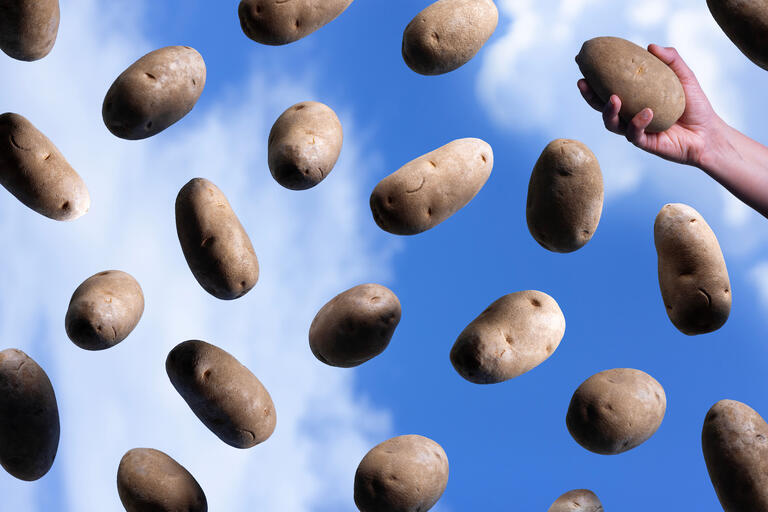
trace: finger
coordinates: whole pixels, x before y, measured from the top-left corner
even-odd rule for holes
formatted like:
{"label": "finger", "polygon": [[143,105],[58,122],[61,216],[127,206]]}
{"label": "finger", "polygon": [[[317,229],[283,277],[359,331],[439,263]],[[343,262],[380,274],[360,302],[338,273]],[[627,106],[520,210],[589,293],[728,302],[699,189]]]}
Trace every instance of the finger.
{"label": "finger", "polygon": [[644,131],[651,122],[653,118],[653,111],[649,108],[645,108],[635,116],[628,124],[626,130],[626,139],[638,147],[644,147],[647,141],[647,135]]}
{"label": "finger", "polygon": [[588,84],[585,79],[581,79],[577,82],[577,86],[586,102],[593,108],[598,111],[602,111],[603,107],[603,102],[599,98],[594,92]]}
{"label": "finger", "polygon": [[603,115],[603,119],[606,129],[614,133],[620,134],[624,134],[624,127],[619,116],[619,114],[621,107],[621,101],[616,95],[612,95],[602,110]]}
{"label": "finger", "polygon": [[689,83],[698,85],[698,81],[695,75],[684,61],[675,48],[671,47],[664,47],[651,43],[648,47],[648,51],[657,57],[670,67],[676,74],[683,84]]}

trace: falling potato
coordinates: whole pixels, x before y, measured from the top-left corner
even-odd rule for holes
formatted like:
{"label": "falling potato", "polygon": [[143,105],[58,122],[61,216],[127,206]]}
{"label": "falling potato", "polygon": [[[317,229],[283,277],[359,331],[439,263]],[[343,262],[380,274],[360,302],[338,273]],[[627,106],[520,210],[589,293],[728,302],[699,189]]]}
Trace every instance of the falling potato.
{"label": "falling potato", "polygon": [[0,0],[0,50],[15,59],[23,61],[35,61],[48,55],[54,46],[57,36],[60,18],[59,0]]}
{"label": "falling potato", "polygon": [[312,33],[335,19],[351,4],[353,0],[241,0],[238,10],[242,30],[246,36],[257,42],[268,45],[283,45],[294,42]]}
{"label": "falling potato", "polygon": [[766,34],[768,34],[768,3],[758,0],[753,1],[735,0],[707,0],[707,4],[714,19],[727,36],[744,55],[761,68],[768,70],[768,47],[766,47]]}
{"label": "falling potato", "polygon": [[559,497],[549,508],[547,512],[604,512],[601,502],[598,498],[592,491],[584,489],[579,489],[567,492]]}

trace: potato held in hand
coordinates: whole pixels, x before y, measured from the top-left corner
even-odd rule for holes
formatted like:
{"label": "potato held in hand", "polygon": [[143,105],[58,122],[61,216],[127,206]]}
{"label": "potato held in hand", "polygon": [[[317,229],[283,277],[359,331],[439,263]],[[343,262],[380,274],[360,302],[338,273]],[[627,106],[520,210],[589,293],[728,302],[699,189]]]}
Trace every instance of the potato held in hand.
{"label": "potato held in hand", "polygon": [[569,491],[559,497],[549,508],[547,512],[604,512],[601,502],[598,498],[592,491],[584,489],[575,490]]}
{"label": "potato held in hand", "polygon": [[15,59],[25,61],[34,61],[42,58],[49,54],[55,43],[58,31],[60,18],[59,0],[0,0],[0,50]]}
{"label": "potato held in hand", "polygon": [[268,45],[284,45],[298,40],[312,33],[335,19],[351,4],[353,0],[241,0],[238,11],[241,27],[246,36],[257,42]]}
{"label": "potato held in hand", "polygon": [[657,215],[654,227],[654,238],[658,256],[658,270],[661,293],[669,318],[678,330],[688,335],[704,334],[719,329],[726,321],[730,313],[731,301],[730,283],[726,266],[717,238],[707,223],[695,209],[683,204],[666,204]]}
{"label": "potato held in hand", "polygon": [[768,3],[761,0],[752,1],[736,0],[707,0],[707,4],[713,17],[723,31],[739,50],[754,63],[764,69],[768,70],[768,15]]}

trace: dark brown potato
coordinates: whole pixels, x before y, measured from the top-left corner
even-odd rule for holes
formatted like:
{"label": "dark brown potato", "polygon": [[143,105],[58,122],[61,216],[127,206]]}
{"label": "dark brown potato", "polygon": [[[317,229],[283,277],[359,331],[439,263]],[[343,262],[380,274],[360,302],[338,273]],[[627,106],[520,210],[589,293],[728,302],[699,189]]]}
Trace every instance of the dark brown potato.
{"label": "dark brown potato", "polygon": [[55,43],[58,31],[60,18],[59,0],[0,0],[0,49],[12,58],[24,61],[34,61],[42,58],[49,54]]}
{"label": "dark brown potato", "polygon": [[241,297],[251,290],[258,280],[259,274],[259,265],[254,249],[248,236],[223,193],[211,182],[202,178],[195,178],[188,182],[178,193],[175,206],[177,234],[186,260],[195,278],[207,292],[222,300],[231,300]]}
{"label": "dark brown potato", "polygon": [[181,343],[171,350],[166,361],[166,370],[174,387],[201,421],[224,442],[236,448],[250,448],[268,439],[274,431],[276,424],[275,408],[269,393],[258,379],[232,355],[213,345],[199,340],[189,340]]}
{"label": "dark brown potato", "polygon": [[707,0],[707,4],[713,17],[726,35],[746,57],[762,68],[768,70],[768,3],[761,0],[746,1],[742,0]]}
{"label": "dark brown potato", "polygon": [[584,489],[575,490],[569,491],[559,497],[549,508],[547,512],[604,512],[603,506],[598,498],[592,491]]}
{"label": "dark brown potato", "polygon": [[702,433],[702,450],[710,477],[724,512],[768,511],[768,425],[758,413],[746,404],[732,400],[721,400],[710,409],[705,418]]}
{"label": "dark brown potato", "polygon": [[122,504],[127,512],[206,512],[208,508],[205,494],[196,480],[187,470],[171,457],[158,450],[146,448],[136,448],[128,451],[121,459],[117,474],[117,487]]}
{"label": "dark brown potato", "polygon": [[282,45],[294,42],[312,33],[335,19],[351,4],[353,0],[241,0],[238,11],[241,27],[246,36],[257,42],[268,45]]}
{"label": "dark brown potato", "polygon": [[0,352],[0,464],[13,476],[24,481],[34,481],[45,475],[51,467],[57,452],[60,430],[58,408],[54,391],[46,372],[33,360],[22,351],[17,349],[7,349]]}
{"label": "dark brown potato", "polygon": [[321,362],[333,366],[346,368],[357,366],[378,355],[386,349],[401,318],[401,305],[396,295],[386,287],[376,284],[363,284],[354,287],[338,295],[322,307],[315,317],[310,327],[309,334],[310,347],[313,353]]}

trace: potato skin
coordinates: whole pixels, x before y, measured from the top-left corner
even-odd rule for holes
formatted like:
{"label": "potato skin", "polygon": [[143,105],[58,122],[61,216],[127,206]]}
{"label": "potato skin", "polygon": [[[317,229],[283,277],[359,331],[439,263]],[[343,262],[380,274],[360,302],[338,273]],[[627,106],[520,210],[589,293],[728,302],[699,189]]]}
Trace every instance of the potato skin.
{"label": "potato skin", "polygon": [[376,284],[362,284],[340,293],[323,306],[312,321],[309,332],[309,341],[311,350],[318,360],[331,366],[348,368],[360,365],[383,352],[388,345],[401,318],[401,305],[396,295],[386,287]]}
{"label": "potato skin", "polygon": [[191,271],[201,286],[209,293],[222,300],[231,300],[241,297],[251,290],[258,280],[259,274],[259,265],[254,249],[248,236],[223,193],[211,181],[201,178],[196,178],[189,181],[178,193],[175,206],[177,233],[184,255]]}
{"label": "potato skin", "polygon": [[707,4],[713,17],[723,31],[739,50],[754,63],[764,69],[768,70],[768,4],[761,1],[727,0],[707,0]]}
{"label": "potato skin", "polygon": [[603,205],[604,194],[602,173],[597,159],[588,147],[579,141],[566,139],[556,139],[548,144],[541,154],[533,169],[529,183],[526,208],[527,225],[533,238],[543,247],[553,252],[566,253],[580,249],[591,239],[599,223]]}
{"label": "potato skin", "polygon": [[569,491],[559,497],[549,508],[547,512],[604,512],[604,509],[599,499],[592,491],[584,489],[575,490]]}
{"label": "potato skin", "polygon": [[90,197],[85,183],[52,142],[23,116],[13,113],[5,113],[0,116],[0,183],[21,202],[38,213],[54,220],[74,220],[87,212],[90,206]]}
{"label": "potato skin", "polygon": [[601,371],[592,376],[579,386],[571,399],[566,418],[567,427],[573,438],[584,448],[598,454],[611,455],[625,452],[643,443],[653,435],[662,423],[666,408],[666,396],[662,387],[653,377],[639,370],[624,368]]}
{"label": "potato skin", "polygon": [[23,61],[33,61],[38,60],[48,55],[54,46],[57,36],[60,18],[59,0],[0,0],[0,49],[9,56],[15,59]]}
{"label": "potato skin", "polygon": [[169,46],[151,52],[140,58],[117,77],[105,96],[102,109],[103,120],[109,131],[117,137],[129,140],[143,139],[156,135],[181,119],[192,110],[202,93],[206,80],[206,67],[202,56],[192,48],[184,46]]}
{"label": "potato skin", "polygon": [[275,407],[269,394],[260,381],[243,365],[229,353],[211,344],[196,339],[179,343],[169,354],[166,361],[166,370],[174,387],[201,421],[224,442],[236,448],[250,448],[269,439],[276,425]]}
{"label": "potato skin", "polygon": [[627,123],[638,113],[647,107],[653,110],[653,119],[646,129],[647,133],[662,132],[670,128],[682,115],[685,109],[686,101],[684,91],[678,77],[666,64],[646,50],[624,39],[613,37],[598,37],[585,42],[575,60],[587,82],[603,103],[607,103],[612,94],[616,94],[622,101],[620,115]]}
{"label": "potato skin", "polygon": [[440,75],[457,69],[473,58],[495,31],[498,21],[498,10],[492,0],[440,0],[423,9],[405,28],[402,43],[402,56],[409,68],[422,75]]}
{"label": "potato skin", "polygon": [[313,187],[322,181],[331,171],[336,163],[341,151],[343,140],[342,126],[334,111],[329,107],[319,102],[307,101],[292,105],[278,118],[271,130],[268,141],[268,164],[272,175],[277,182],[284,187],[293,190],[305,190]]}
{"label": "potato skin", "polygon": [[335,19],[351,4],[353,0],[241,0],[238,10],[242,30],[247,37],[257,42],[267,45],[283,45],[294,42],[312,33]]}
{"label": "potato skin", "polygon": [[54,390],[46,373],[37,363],[21,350],[15,349],[7,349],[0,352],[0,465],[13,476],[21,480],[32,481],[39,479],[47,473],[53,464],[59,443],[60,429],[58,408]]}
{"label": "potato skin", "polygon": [[710,409],[705,418],[702,433],[702,450],[710,477],[724,512],[764,511],[768,509],[768,425],[758,413],[746,404],[732,400],[721,400]]}
{"label": "potato skin", "polygon": [[392,438],[381,443],[370,450],[361,461],[355,474],[354,487],[354,501],[360,512],[425,512],[435,505],[446,488],[449,474],[449,466],[447,456],[439,444],[428,438],[417,435],[405,435]]}
{"label": "potato skin", "polygon": [[565,332],[565,319],[556,301],[545,293],[534,290],[527,290],[506,295],[495,301],[463,330],[454,344],[450,354],[451,362],[458,373],[468,381],[479,384],[499,383],[523,374],[545,361],[557,348]]}
{"label": "potato skin", "polygon": [[207,512],[207,501],[204,493],[197,481],[183,466],[162,451],[148,448],[135,448],[128,451],[121,459],[117,474],[117,487],[121,502],[127,512],[144,512],[148,511],[167,512]]}
{"label": "potato skin", "polygon": [[728,319],[731,306],[731,289],[726,265],[716,236],[701,215],[689,205],[679,204],[666,204],[657,215],[654,227],[654,238],[658,256],[658,270],[661,293],[669,318],[678,330],[688,335],[704,334],[719,329]]}
{"label": "potato skin", "polygon": [[442,222],[467,204],[478,193],[489,177],[493,166],[493,151],[486,142],[475,138],[465,138],[453,141],[408,163],[381,181],[372,192],[370,204],[374,219],[378,226],[391,233],[401,235],[413,235],[427,230]]}

